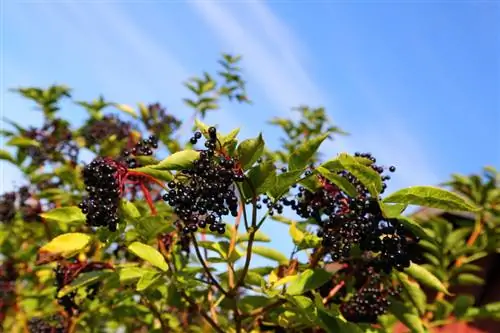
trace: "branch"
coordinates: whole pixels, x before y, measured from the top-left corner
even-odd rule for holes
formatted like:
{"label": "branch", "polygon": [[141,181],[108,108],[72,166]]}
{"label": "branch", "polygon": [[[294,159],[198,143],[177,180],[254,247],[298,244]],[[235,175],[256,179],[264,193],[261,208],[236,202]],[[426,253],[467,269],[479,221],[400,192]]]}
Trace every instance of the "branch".
{"label": "branch", "polygon": [[193,243],[198,260],[199,260],[203,267],[208,277],[213,283],[216,288],[223,294],[228,297],[228,294],[215,278],[212,274],[210,270],[202,256],[197,242],[196,240],[196,236],[192,232],[192,237]]}
{"label": "branch", "polygon": [[183,291],[180,292],[183,298],[185,298],[188,303],[197,310],[197,311],[212,327],[216,332],[220,333],[224,333],[224,332],[212,318],[191,298]]}
{"label": "branch", "polygon": [[163,319],[160,312],[159,311],[155,306],[155,305],[148,300],[145,296],[141,297],[143,298],[145,304],[150,310],[155,317],[159,320],[162,330],[164,333],[168,333],[169,332],[169,328],[167,324]]}
{"label": "branch", "polygon": [[250,317],[254,317],[259,316],[267,312],[268,311],[280,306],[286,303],[286,299],[281,299],[277,301],[269,304],[263,307],[258,308],[248,313],[240,315],[243,320]]}

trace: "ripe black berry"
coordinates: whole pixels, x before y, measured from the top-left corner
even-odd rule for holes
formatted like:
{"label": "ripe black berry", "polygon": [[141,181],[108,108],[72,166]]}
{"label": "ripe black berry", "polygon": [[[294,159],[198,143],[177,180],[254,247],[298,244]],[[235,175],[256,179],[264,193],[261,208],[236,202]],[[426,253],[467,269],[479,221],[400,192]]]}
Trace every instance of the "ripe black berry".
{"label": "ripe black berry", "polygon": [[83,173],[84,181],[88,195],[79,205],[82,213],[86,214],[86,218],[88,226],[107,226],[111,231],[115,231],[119,220],[117,212],[120,198],[121,190],[118,178],[119,169],[124,167],[119,165],[115,162],[109,159],[97,158],[84,168]]}
{"label": "ripe black berry", "polygon": [[211,231],[223,234],[226,226],[222,222],[222,217],[227,215],[238,216],[238,199],[234,182],[242,181],[244,177],[235,160],[221,152],[216,152],[217,132],[214,127],[210,127],[208,131],[210,137],[204,145],[209,149],[201,151],[198,159],[193,162],[193,167],[182,171],[177,180],[168,183],[169,191],[162,198],[173,208],[175,213],[182,223],[182,230],[185,234],[196,231],[198,227],[205,228],[208,224]]}
{"label": "ripe black berry", "polygon": [[396,167],[394,166],[390,166],[389,169],[390,172],[395,172],[396,171]]}

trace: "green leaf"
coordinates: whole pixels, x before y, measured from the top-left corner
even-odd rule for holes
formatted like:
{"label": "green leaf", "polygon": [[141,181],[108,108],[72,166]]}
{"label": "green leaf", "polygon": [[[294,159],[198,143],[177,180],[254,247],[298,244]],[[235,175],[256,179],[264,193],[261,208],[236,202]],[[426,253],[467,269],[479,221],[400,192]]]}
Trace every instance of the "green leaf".
{"label": "green leaf", "polygon": [[467,273],[463,273],[458,276],[457,279],[458,284],[463,285],[482,285],[485,283],[484,279],[481,278],[473,274]]}
{"label": "green leaf", "polygon": [[243,181],[243,191],[245,198],[252,198],[254,194],[257,195],[264,193],[275,186],[276,182],[276,169],[275,165],[271,162],[265,162],[257,165],[250,169],[248,176],[248,181]]}
{"label": "green leaf", "polygon": [[278,201],[278,199],[289,191],[290,187],[298,181],[302,173],[301,169],[300,170],[292,171],[287,172],[277,175],[275,185],[268,190],[268,195]]}
{"label": "green leaf", "polygon": [[390,308],[390,312],[395,315],[398,320],[399,320],[406,326],[410,329],[412,333],[425,333],[425,330],[422,321],[419,316],[413,313],[406,307],[403,302],[393,300]]}
{"label": "green leaf", "polygon": [[429,271],[423,267],[415,263],[411,263],[410,267],[408,267],[405,271],[407,274],[419,282],[438,291],[440,291],[448,295],[451,295],[441,281]]}
{"label": "green leaf", "polygon": [[91,236],[81,233],[68,233],[57,236],[53,239],[47,244],[41,247],[38,252],[37,264],[41,264],[46,263],[63,258],[69,258],[79,253],[86,248],[89,244],[91,240]]}
{"label": "green leaf", "polygon": [[297,229],[297,225],[296,223],[292,223],[289,230],[290,235],[292,238],[293,242],[295,245],[299,245],[304,239],[305,235],[301,230]]}
{"label": "green leaf", "polygon": [[323,269],[307,269],[298,276],[298,278],[292,281],[287,290],[287,294],[292,295],[300,295],[306,292],[320,287],[326,283],[330,279],[332,275]]}
{"label": "green leaf", "polygon": [[437,187],[427,186],[413,186],[398,191],[388,196],[382,201],[392,203],[399,203],[411,205],[416,205],[442,209],[449,211],[477,211],[479,208],[459,195]]}
{"label": "green leaf", "polygon": [[262,155],[264,151],[265,144],[261,133],[257,138],[253,139],[248,139],[243,141],[238,145],[237,149],[237,153],[238,159],[243,169],[246,170],[252,166]]}
{"label": "green leaf", "polygon": [[258,246],[254,245],[252,248],[252,252],[269,259],[276,261],[280,264],[288,264],[289,260],[285,255],[275,249],[262,246]]}
{"label": "green leaf", "polygon": [[211,127],[207,125],[198,119],[195,119],[195,125],[202,133],[205,137],[208,137],[208,128]]}
{"label": "green leaf", "polygon": [[105,270],[95,270],[97,271],[92,271],[79,274],[78,277],[69,284],[65,286],[58,292],[57,297],[59,298],[64,296],[78,289],[96,283],[115,273],[113,271]]}
{"label": "green leaf", "polygon": [[86,220],[86,215],[82,213],[80,208],[76,206],[72,206],[70,207],[66,207],[56,208],[47,212],[39,214],[41,217],[48,221],[52,221],[69,223],[74,222],[82,222]]}
{"label": "green leaf", "polygon": [[468,309],[469,308],[473,307],[475,301],[473,296],[467,295],[458,295],[454,302],[454,307],[453,311],[454,315],[458,318],[462,318],[466,313]]}
{"label": "green leaf", "polygon": [[0,160],[5,160],[15,164],[16,163],[15,159],[8,151],[1,149],[0,150]]}
{"label": "green leaf", "polygon": [[38,147],[40,146],[40,143],[38,141],[22,137],[14,137],[5,144],[9,146],[25,147],[29,147],[33,146]]}
{"label": "green leaf", "polygon": [[142,275],[137,283],[136,288],[137,291],[142,291],[147,289],[148,288],[160,279],[161,275],[157,272],[146,272],[146,273]]}
{"label": "green leaf", "polygon": [[163,160],[157,165],[152,168],[162,170],[178,170],[187,169],[192,167],[194,161],[199,158],[200,153],[194,150],[185,150],[174,153]]}
{"label": "green leaf", "polygon": [[[257,230],[257,231],[254,236],[254,241],[259,242],[270,242],[271,240],[271,238],[265,234],[260,230]],[[237,243],[245,242],[249,240],[249,233],[244,233],[246,234],[240,234],[237,239]]]}
{"label": "green leaf", "polygon": [[445,240],[444,250],[445,252],[451,249],[453,249],[462,244],[459,243],[463,243],[464,246],[465,244],[465,240],[467,236],[471,233],[471,228],[467,227],[463,228],[460,228],[455,230],[448,235]]}
{"label": "green leaf", "polygon": [[306,141],[303,145],[299,147],[294,151],[290,157],[289,162],[289,171],[301,170],[308,165],[310,160],[314,155],[317,151],[322,142],[330,135],[330,133],[326,133],[313,139]]}
{"label": "green leaf", "polygon": [[139,218],[141,215],[139,211],[133,203],[125,199],[121,199],[121,209],[124,215],[128,218],[133,220]]}
{"label": "green leaf", "polygon": [[174,177],[170,171],[166,170],[161,170],[157,169],[157,166],[143,166],[145,167],[141,167],[133,169],[134,172],[142,173],[150,176],[157,179],[158,180],[167,182],[172,180],[175,178]]}
{"label": "green leaf", "polygon": [[420,315],[424,315],[427,302],[427,299],[425,294],[418,284],[409,280],[407,275],[398,271],[397,275],[398,279],[401,283],[401,285],[412,303],[418,311]]}
{"label": "green leaf", "polygon": [[434,244],[436,240],[429,234],[427,230],[422,227],[422,226],[412,219],[408,217],[401,215],[396,218],[398,222],[411,231],[417,236],[428,241]]}
{"label": "green leaf", "polygon": [[340,176],[324,167],[320,166],[316,169],[316,170],[333,184],[334,184],[338,187],[349,196],[354,198],[358,194],[356,189],[354,185],[349,181],[345,178]]}
{"label": "green leaf", "polygon": [[155,272],[150,269],[134,266],[129,266],[127,267],[122,267],[120,268],[118,273],[120,282],[124,284],[140,279],[146,272]]}
{"label": "green leaf", "polygon": [[365,186],[373,197],[378,197],[379,194],[382,188],[382,182],[380,174],[371,168],[357,162],[355,158],[345,153],[341,153],[338,158],[344,168],[349,172],[359,181]]}
{"label": "green leaf", "polygon": [[229,142],[235,141],[236,138],[240,131],[240,128],[235,128],[237,129],[233,129],[229,134],[225,135],[219,135],[219,140],[222,146],[226,146],[231,143]]}
{"label": "green leaf", "polygon": [[131,106],[124,104],[120,104],[114,103],[113,105],[118,109],[121,111],[126,113],[134,117],[135,119],[138,116],[135,110]]}
{"label": "green leaf", "polygon": [[387,204],[379,201],[379,204],[385,218],[395,218],[401,215],[407,207],[407,205],[403,204]]}
{"label": "green leaf", "polygon": [[157,250],[150,246],[139,242],[134,242],[127,247],[133,253],[142,259],[147,261],[156,267],[164,271],[168,271],[168,266],[163,256]]}

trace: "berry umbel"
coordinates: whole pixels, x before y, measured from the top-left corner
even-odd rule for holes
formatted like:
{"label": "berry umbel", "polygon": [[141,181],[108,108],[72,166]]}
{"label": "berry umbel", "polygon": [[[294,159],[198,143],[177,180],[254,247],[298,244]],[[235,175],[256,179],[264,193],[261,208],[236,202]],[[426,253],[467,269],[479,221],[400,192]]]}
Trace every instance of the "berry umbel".
{"label": "berry umbel", "polygon": [[[235,191],[236,189],[235,182],[240,182],[244,180],[244,175],[236,160],[226,155],[222,149],[217,149],[220,144],[217,137],[217,131],[215,127],[210,127],[207,132],[209,137],[204,144],[207,149],[201,151],[198,159],[194,161],[192,168],[184,170],[177,176],[176,180],[168,183],[169,190],[162,198],[173,208],[181,223],[184,233],[195,232],[199,227],[204,229],[207,225],[212,232],[225,233],[225,225],[222,221],[222,217],[230,214],[234,216],[238,216],[238,198]],[[196,144],[203,135],[197,131],[191,139],[191,143]]]}

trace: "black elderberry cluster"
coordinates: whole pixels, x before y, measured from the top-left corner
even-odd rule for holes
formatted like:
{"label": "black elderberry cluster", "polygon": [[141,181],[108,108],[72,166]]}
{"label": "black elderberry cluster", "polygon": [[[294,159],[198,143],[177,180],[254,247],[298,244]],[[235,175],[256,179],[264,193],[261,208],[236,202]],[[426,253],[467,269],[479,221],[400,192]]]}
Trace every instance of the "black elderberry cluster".
{"label": "black elderberry cluster", "polygon": [[28,327],[29,333],[65,333],[68,331],[68,327],[67,322],[63,315],[57,314],[48,318],[32,317],[28,322]]}
{"label": "black elderberry cluster", "polygon": [[[393,267],[399,270],[409,266],[411,261],[416,258],[417,253],[416,249],[417,237],[403,227],[396,219],[388,220],[384,218],[376,199],[371,196],[367,188],[360,183],[353,175],[346,171],[339,171],[338,175],[348,181],[356,188],[357,196],[353,198],[348,195],[337,186],[326,179],[320,178],[322,187],[314,192],[309,191],[303,187],[299,187],[299,191],[293,199],[282,198],[283,205],[288,206],[303,218],[312,218],[319,224],[320,228],[318,235],[322,237],[322,244],[335,262],[349,257],[353,247],[358,246],[364,251],[370,251],[376,254],[374,258],[374,264],[377,269],[389,272]],[[370,153],[363,154],[355,153],[357,157],[362,157],[371,161],[371,168],[380,174],[383,182],[382,192],[386,187],[386,182],[391,177],[383,174],[384,168],[375,164],[376,160]],[[389,171],[394,172],[396,167],[390,166]]]}
{"label": "black elderberry cluster", "polygon": [[84,137],[88,146],[92,146],[100,143],[108,137],[115,136],[118,141],[120,141],[129,137],[133,128],[131,122],[125,122],[121,120],[116,116],[112,115],[106,115],[101,119],[97,120],[93,120],[85,126],[82,130],[83,137]]}
{"label": "black elderberry cluster", "polygon": [[71,162],[76,163],[78,158],[79,150],[78,145],[72,140],[73,136],[68,124],[66,121],[59,119],[55,119],[45,123],[41,128],[36,128],[32,127],[26,131],[23,132],[23,136],[38,142],[38,146],[30,146],[24,149],[26,153],[31,159],[33,165],[43,165],[46,161],[55,162],[63,162],[69,159]]}
{"label": "black elderberry cluster", "polygon": [[124,168],[112,160],[100,157],[93,160],[89,165],[85,166],[83,173],[84,181],[88,195],[79,205],[82,213],[86,214],[86,221],[88,226],[107,226],[110,231],[116,231],[118,220],[119,222],[118,209],[121,191],[119,177],[119,168]]}
{"label": "black elderberry cluster", "polygon": [[158,103],[148,105],[148,112],[145,118],[142,119],[147,129],[151,132],[159,135],[163,138],[168,138],[171,134],[179,129],[181,125],[181,121],[171,115],[167,113],[166,109]]}
{"label": "black elderberry cluster", "polygon": [[[168,183],[169,190],[163,198],[174,210],[179,219],[184,233],[195,232],[199,227],[204,228],[208,225],[210,230],[221,234],[225,233],[225,225],[220,218],[227,215],[238,216],[238,198],[235,192],[235,182],[240,182],[244,180],[243,172],[237,166],[237,161],[216,150],[218,142],[216,129],[211,126],[208,130],[209,137],[205,143],[206,150],[200,151],[200,157],[195,160],[191,169],[183,170],[176,180]],[[203,135],[197,131],[191,139],[191,144],[195,144]]]}
{"label": "black elderberry cluster", "polygon": [[391,303],[387,296],[396,297],[401,291],[400,287],[386,287],[382,277],[380,274],[375,273],[375,270],[372,268],[367,271],[369,275],[366,282],[355,292],[349,300],[341,304],[339,309],[343,315],[348,321],[358,323],[376,323],[379,316],[387,312],[388,308]]}
{"label": "black elderberry cluster", "polygon": [[138,160],[133,156],[149,156],[153,155],[153,151],[158,148],[158,141],[157,137],[152,135],[147,139],[140,140],[135,146],[135,147],[129,150],[124,150],[122,154],[124,158],[128,168],[133,169],[141,166]]}
{"label": "black elderberry cluster", "polygon": [[16,193],[14,192],[4,193],[0,198],[0,222],[7,223],[11,222],[14,218],[16,214]]}
{"label": "black elderberry cluster", "polygon": [[35,198],[34,198],[28,187],[23,186],[16,192],[10,192],[0,196],[0,222],[9,223],[14,219],[17,211],[19,211],[23,221],[28,222],[42,221],[39,215],[42,211],[41,201]]}
{"label": "black elderberry cluster", "polygon": [[[71,282],[72,278],[72,269],[71,265],[58,264],[58,266],[54,270],[55,274],[56,296],[57,298],[57,293],[65,286]],[[59,305],[63,307],[65,312],[71,317],[75,312],[79,311],[79,308],[75,301],[76,291],[73,291],[57,299]]]}
{"label": "black elderberry cluster", "polygon": [[0,328],[7,311],[14,305],[16,300],[15,289],[15,282],[17,278],[17,273],[14,264],[10,259],[0,264]]}

